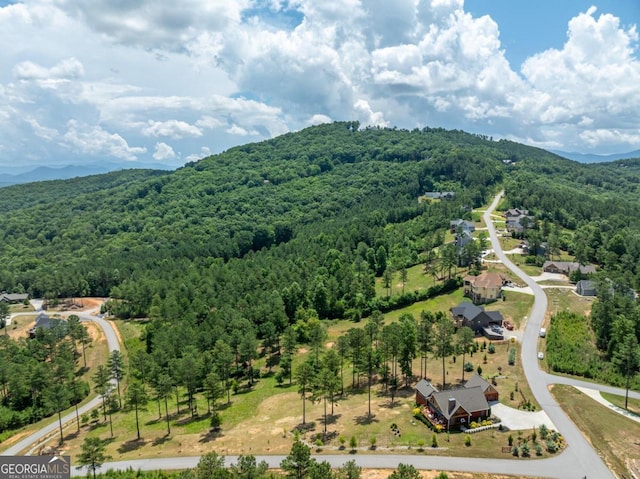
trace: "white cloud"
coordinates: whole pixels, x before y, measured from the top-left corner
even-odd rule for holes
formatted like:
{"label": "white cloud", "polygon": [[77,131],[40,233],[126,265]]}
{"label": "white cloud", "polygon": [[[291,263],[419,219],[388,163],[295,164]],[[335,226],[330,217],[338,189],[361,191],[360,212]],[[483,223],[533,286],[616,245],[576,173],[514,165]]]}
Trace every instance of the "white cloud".
{"label": "white cloud", "polygon": [[181,139],[187,137],[197,137],[202,136],[202,131],[197,127],[189,124],[183,121],[175,120],[164,121],[164,122],[150,120],[148,123],[148,127],[143,129],[142,133],[146,136],[163,137],[169,137],[175,139]]}
{"label": "white cloud", "polygon": [[153,155],[154,159],[159,161],[168,160],[176,158],[176,154],[171,146],[163,142],[158,142],[155,146],[155,151]]}
{"label": "white cloud", "polygon": [[84,69],[81,62],[74,58],[69,58],[58,63],[51,68],[47,68],[30,61],[25,61],[18,64],[14,67],[13,72],[15,77],[20,80],[38,80],[61,79],[76,79],[84,76]]}
{"label": "white cloud", "polygon": [[576,151],[610,152],[640,148],[637,126],[640,122],[640,65],[637,54],[638,31],[609,14],[598,15],[595,9],[577,14],[568,24],[566,45],[538,53],[523,63],[521,71],[513,71],[505,57],[499,26],[488,16],[477,18],[464,11],[463,0],[346,0],[340,3],[323,0],[187,0],[178,3],[165,0],[112,1],[108,0],[29,0],[0,8],[0,30],[7,46],[0,51],[0,146],[5,163],[23,157],[25,148],[44,158],[94,157],[149,158],[159,155],[181,152],[191,152],[189,160],[248,141],[263,139],[314,124],[336,120],[359,120],[363,125],[416,126],[443,126],[527,141],[532,144]]}
{"label": "white cloud", "polygon": [[130,147],[125,139],[118,134],[110,133],[97,126],[92,126],[80,124],[72,119],[68,124],[67,132],[63,135],[62,140],[65,147],[77,149],[83,153],[94,155],[105,155],[121,159],[133,161],[137,159],[137,155],[146,153],[146,148],[142,147]]}

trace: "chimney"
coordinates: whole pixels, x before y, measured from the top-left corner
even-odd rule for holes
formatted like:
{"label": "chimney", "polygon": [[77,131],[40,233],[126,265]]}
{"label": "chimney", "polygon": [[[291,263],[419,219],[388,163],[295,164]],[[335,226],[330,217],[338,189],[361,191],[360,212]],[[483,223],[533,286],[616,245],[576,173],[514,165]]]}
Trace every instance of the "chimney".
{"label": "chimney", "polygon": [[448,401],[448,410],[449,414],[451,414],[455,408],[456,403],[456,399],[450,397]]}

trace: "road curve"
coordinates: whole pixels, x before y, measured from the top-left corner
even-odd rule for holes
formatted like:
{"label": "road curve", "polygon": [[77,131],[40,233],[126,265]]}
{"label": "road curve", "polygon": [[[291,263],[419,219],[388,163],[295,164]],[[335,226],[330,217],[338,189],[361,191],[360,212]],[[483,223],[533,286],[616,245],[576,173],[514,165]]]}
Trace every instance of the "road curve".
{"label": "road curve", "polygon": [[543,323],[548,304],[546,295],[540,285],[518,268],[514,263],[510,261],[502,250],[495,228],[490,216],[497,206],[502,196],[502,192],[494,198],[491,206],[484,212],[484,219],[488,229],[494,251],[499,260],[530,287],[534,295],[535,300],[526,325],[523,337],[521,355],[523,368],[530,387],[536,399],[568,443],[566,450],[558,457],[562,458],[564,463],[571,465],[572,475],[566,477],[594,477],[600,479],[615,478],[596,452],[550,394],[549,385],[561,382],[570,384],[540,370],[537,354],[537,345],[540,329]]}
{"label": "road curve", "polygon": [[[59,428],[59,422],[55,421],[21,440],[3,452],[4,455],[18,455]],[[98,325],[104,332],[108,345],[109,351],[120,350],[118,338],[113,327],[110,322],[105,320],[101,317],[79,312],[75,313],[83,321],[92,321]],[[79,408],[79,414],[83,414],[100,405],[101,401],[100,397],[96,397]],[[76,420],[76,413],[74,411],[62,417],[63,424]]]}

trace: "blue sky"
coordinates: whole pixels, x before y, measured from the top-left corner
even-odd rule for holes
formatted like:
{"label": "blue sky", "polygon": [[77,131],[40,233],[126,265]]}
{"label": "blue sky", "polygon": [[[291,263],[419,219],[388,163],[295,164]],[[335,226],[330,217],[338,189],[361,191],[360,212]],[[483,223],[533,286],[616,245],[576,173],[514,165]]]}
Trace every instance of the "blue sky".
{"label": "blue sky", "polygon": [[607,12],[619,17],[623,25],[640,25],[640,0],[606,0],[602,1],[584,0],[545,0],[525,1],[503,0],[464,0],[465,9],[475,16],[490,15],[499,25],[501,42],[512,68],[517,70],[527,57],[550,48],[561,49],[567,38],[566,34],[568,22],[580,12],[585,12],[592,6],[597,6],[599,13]]}
{"label": "blue sky", "polygon": [[577,0],[523,2],[508,0],[344,0],[335,3],[322,0],[141,0],[117,3],[110,0],[0,0],[0,30],[4,36],[0,55],[0,167],[58,165],[117,160],[137,164],[153,162],[159,166],[178,166],[238,144],[259,141],[315,124],[339,120],[358,120],[361,124],[410,128],[429,126],[455,128],[557,150],[602,154],[640,150],[640,68],[639,43],[640,3],[636,0],[608,0],[588,2]]}

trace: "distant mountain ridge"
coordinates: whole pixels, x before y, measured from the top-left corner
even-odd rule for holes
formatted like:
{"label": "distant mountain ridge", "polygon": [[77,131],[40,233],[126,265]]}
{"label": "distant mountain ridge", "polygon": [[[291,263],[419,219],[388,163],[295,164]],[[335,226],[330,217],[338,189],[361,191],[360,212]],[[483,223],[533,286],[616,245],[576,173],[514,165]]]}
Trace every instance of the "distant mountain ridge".
{"label": "distant mountain ridge", "polygon": [[174,170],[176,166],[159,163],[119,162],[102,162],[83,165],[49,166],[37,166],[25,171],[25,168],[18,168],[4,167],[0,176],[0,187],[4,187],[14,185],[42,181],[61,180],[107,173],[120,170],[135,169]]}
{"label": "distant mountain ridge", "polygon": [[584,154],[572,152],[567,152],[556,150],[549,150],[553,153],[568,159],[580,162],[581,163],[595,163],[610,162],[620,160],[635,158],[640,158],[640,149],[625,153],[619,153],[607,155],[588,154]]}

